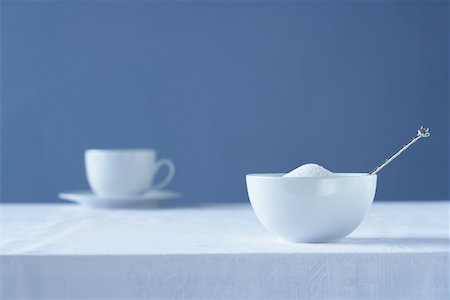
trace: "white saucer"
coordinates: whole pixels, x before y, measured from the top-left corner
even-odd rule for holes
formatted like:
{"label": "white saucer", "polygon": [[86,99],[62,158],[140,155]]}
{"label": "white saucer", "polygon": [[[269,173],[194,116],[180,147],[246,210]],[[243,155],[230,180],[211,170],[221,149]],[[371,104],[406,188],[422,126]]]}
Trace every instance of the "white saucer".
{"label": "white saucer", "polygon": [[61,199],[77,203],[83,206],[94,208],[140,208],[144,207],[146,208],[157,207],[160,201],[177,198],[183,196],[179,193],[165,190],[155,190],[142,195],[123,196],[105,197],[96,196],[92,191],[74,191],[61,193],[57,196]]}

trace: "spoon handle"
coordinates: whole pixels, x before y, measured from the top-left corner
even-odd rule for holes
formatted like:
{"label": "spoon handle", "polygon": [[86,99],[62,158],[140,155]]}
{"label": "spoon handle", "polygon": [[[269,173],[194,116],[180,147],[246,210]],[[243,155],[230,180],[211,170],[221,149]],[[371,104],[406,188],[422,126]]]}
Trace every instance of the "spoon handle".
{"label": "spoon handle", "polygon": [[378,166],[369,173],[369,175],[372,175],[377,173],[392,161],[408,148],[422,137],[429,137],[430,133],[429,128],[427,128],[421,127],[418,131],[416,136],[412,139],[400,149],[387,159],[380,165]]}

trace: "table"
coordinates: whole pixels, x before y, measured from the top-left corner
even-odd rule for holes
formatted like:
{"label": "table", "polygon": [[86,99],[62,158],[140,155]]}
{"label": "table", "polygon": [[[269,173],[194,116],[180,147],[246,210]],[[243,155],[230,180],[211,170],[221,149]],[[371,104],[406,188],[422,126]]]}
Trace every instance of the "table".
{"label": "table", "polygon": [[257,220],[249,204],[203,204],[142,210],[91,210],[73,205],[39,204],[0,204],[1,232],[0,278],[0,299],[63,299],[67,298],[112,299],[280,299],[449,299],[449,202],[375,202],[365,219],[357,230],[340,242],[327,244],[295,244],[282,241],[267,232]]}

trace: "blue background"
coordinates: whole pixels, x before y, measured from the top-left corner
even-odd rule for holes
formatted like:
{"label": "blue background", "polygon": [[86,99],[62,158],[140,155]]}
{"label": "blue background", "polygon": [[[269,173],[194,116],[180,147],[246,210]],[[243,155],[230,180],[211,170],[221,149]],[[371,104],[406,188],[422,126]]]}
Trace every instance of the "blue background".
{"label": "blue background", "polygon": [[333,171],[347,172],[369,171],[409,140],[422,124],[432,129],[432,137],[417,144],[379,174],[377,200],[421,200],[448,199],[449,169],[448,2],[401,2],[206,1],[3,1],[1,5],[2,46],[1,67],[1,201],[55,202],[59,191],[87,188],[83,163],[83,151],[88,148],[121,148],[152,147],[158,150],[159,156],[173,159],[177,166],[177,175],[170,188],[185,193],[184,201],[247,201],[244,177],[249,172],[284,172],[308,162],[317,162]]}

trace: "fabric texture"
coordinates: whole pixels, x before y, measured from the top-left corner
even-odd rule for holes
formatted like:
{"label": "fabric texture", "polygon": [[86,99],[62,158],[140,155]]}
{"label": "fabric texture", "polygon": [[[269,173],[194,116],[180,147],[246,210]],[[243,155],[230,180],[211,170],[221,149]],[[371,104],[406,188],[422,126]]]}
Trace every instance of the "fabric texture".
{"label": "fabric texture", "polygon": [[361,299],[449,299],[449,202],[402,202],[386,203],[380,202],[373,205],[361,226],[341,242],[321,244],[295,244],[283,241],[267,232],[259,222],[248,204],[218,205],[203,205],[142,210],[91,210],[73,205],[25,204],[0,204],[1,232],[0,281],[0,299],[33,298],[89,298],[134,299],[187,298],[216,299],[242,298],[251,299],[302,299],[307,298]]}

